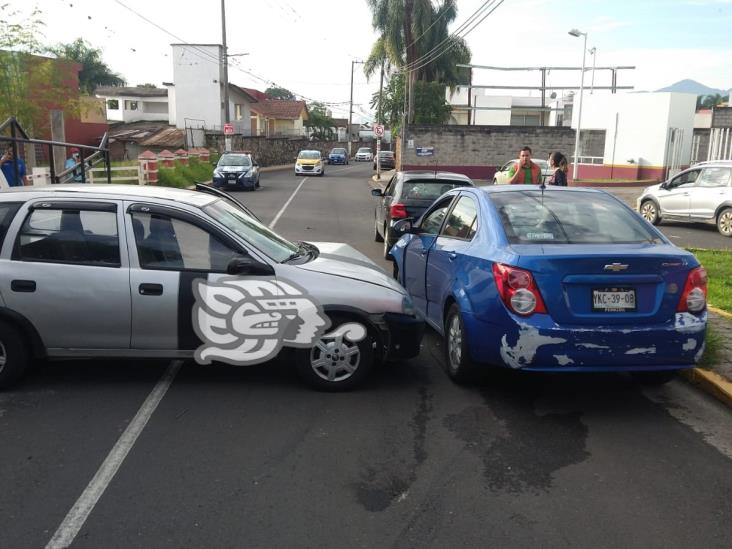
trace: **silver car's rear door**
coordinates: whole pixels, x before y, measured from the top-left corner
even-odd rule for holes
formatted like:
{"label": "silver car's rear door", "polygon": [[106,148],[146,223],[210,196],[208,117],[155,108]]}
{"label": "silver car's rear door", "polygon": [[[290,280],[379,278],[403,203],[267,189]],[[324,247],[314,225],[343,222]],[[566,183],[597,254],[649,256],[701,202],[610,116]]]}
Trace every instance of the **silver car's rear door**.
{"label": "silver car's rear door", "polygon": [[31,201],[23,205],[9,229],[0,258],[0,291],[7,307],[25,317],[33,324],[51,355],[63,354],[72,350],[105,351],[129,349],[130,333],[129,265],[120,202],[110,200],[52,199]]}
{"label": "silver car's rear door", "polygon": [[692,219],[704,220],[709,220],[713,218],[719,205],[730,198],[732,189],[730,186],[732,178],[732,169],[725,167],[709,167],[703,169],[695,187],[691,189],[690,193],[691,203],[691,215]]}

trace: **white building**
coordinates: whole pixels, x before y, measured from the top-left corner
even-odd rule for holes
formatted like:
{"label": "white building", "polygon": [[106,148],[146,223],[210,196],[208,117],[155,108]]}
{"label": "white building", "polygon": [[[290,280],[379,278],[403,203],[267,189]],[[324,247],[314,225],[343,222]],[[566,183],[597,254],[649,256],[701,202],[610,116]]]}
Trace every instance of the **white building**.
{"label": "white building", "polygon": [[105,100],[107,122],[121,122],[128,123],[142,121],[162,121],[167,122],[169,118],[168,90],[162,88],[148,87],[100,87],[95,90],[96,97]]}
{"label": "white building", "polygon": [[466,125],[526,126],[542,126],[542,118],[545,125],[549,125],[550,120],[548,107],[551,100],[547,97],[543,111],[541,97],[528,97],[501,95],[488,95],[485,90],[458,86],[454,91],[446,90],[446,100],[453,107],[449,124]]}
{"label": "white building", "polygon": [[[594,135],[600,138],[604,132],[604,147],[599,139],[594,140],[593,151],[590,155],[587,150],[580,150],[579,178],[603,178],[662,179],[690,164],[695,115],[696,96],[692,94],[660,92],[662,93],[584,94],[582,110],[581,131],[584,148],[589,148],[586,137]],[[577,128],[579,109],[573,109],[572,127]]]}
{"label": "white building", "polygon": [[251,135],[251,104],[258,101],[242,89],[235,85],[229,84],[229,121],[225,120],[222,65],[223,54],[223,46],[216,44],[172,44],[173,56],[173,84],[167,83],[171,109],[170,123],[180,128],[204,128],[208,130],[222,130],[225,122],[233,122],[237,133]]}

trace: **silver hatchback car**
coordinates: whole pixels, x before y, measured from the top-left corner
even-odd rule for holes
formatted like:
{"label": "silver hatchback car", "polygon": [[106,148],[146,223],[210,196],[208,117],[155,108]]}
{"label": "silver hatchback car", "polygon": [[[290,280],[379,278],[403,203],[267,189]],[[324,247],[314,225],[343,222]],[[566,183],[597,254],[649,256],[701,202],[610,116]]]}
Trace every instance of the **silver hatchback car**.
{"label": "silver hatchback car", "polygon": [[247,364],[265,362],[287,347],[299,373],[310,384],[321,390],[348,390],[363,381],[376,361],[409,358],[418,355],[424,326],[404,289],[369,259],[346,244],[291,242],[266,227],[246,207],[225,193],[203,185],[198,192],[170,188],[112,185],[42,186],[0,191],[0,387],[9,385],[22,375],[31,357],[66,358],[122,357],[137,358],[193,358],[202,365],[213,361],[244,364],[230,357],[247,357]]}
{"label": "silver hatchback car", "polygon": [[732,237],[732,161],[711,161],[697,164],[666,181],[646,188],[637,200],[637,209],[646,220],[653,224],[658,224],[663,220],[689,222],[698,222],[716,224],[718,231],[725,236]]}

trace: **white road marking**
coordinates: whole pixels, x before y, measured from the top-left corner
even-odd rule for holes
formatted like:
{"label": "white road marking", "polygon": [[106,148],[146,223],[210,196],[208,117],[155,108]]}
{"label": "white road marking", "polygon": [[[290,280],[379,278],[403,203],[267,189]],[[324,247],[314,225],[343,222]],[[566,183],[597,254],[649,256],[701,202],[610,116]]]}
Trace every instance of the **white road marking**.
{"label": "white road marking", "polygon": [[[298,185],[285,203],[282,207],[277,213],[272,221],[268,227],[271,229],[273,229],[283,214],[303,185],[309,178],[314,176],[305,176],[302,180]],[[327,170],[330,171],[344,171],[350,168],[350,166],[346,166],[340,169]]]}
{"label": "white road marking", "polygon": [[178,360],[172,362],[146,399],[130,423],[120,437],[82,494],[68,513],[47,545],[45,549],[57,549],[69,547],[81,529],[95,506],[116,474],[138,437],[169,388],[184,362]]}

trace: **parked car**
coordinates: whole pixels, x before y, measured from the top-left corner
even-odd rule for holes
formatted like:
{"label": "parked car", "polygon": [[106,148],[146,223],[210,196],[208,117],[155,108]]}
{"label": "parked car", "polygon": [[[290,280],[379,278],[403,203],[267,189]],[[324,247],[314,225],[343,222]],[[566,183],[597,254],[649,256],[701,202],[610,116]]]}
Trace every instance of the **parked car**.
{"label": "parked car", "polygon": [[[65,358],[120,357],[191,358],[202,342],[194,328],[195,284],[240,280],[245,284],[283,284],[277,294],[257,292],[260,309],[252,302],[238,311],[237,322],[244,321],[245,332],[265,339],[279,319],[290,318],[284,328],[299,334],[297,321],[312,317],[317,303],[330,323],[319,324],[333,333],[349,323],[361,324],[361,338],[313,333],[315,343],[291,350],[299,374],[317,389],[334,390],[353,388],[366,378],[375,361],[415,356],[419,351],[424,322],[416,314],[404,289],[369,259],[345,244],[292,242],[271,231],[229,195],[211,187],[197,186],[202,192],[159,187],[115,185],[57,185],[0,191],[0,386],[8,386],[25,372],[31,357]],[[220,325],[217,337],[233,335]],[[299,303],[305,303],[305,316],[301,317]],[[230,297],[228,304],[242,302]]]}
{"label": "parked car", "polygon": [[[383,151],[383,150],[378,153],[381,167],[382,170],[389,170],[395,168],[395,156],[393,151]],[[377,168],[376,160],[374,158],[373,169],[376,170]]]}
{"label": "parked car", "polygon": [[392,230],[393,224],[400,219],[411,217],[416,219],[439,197],[446,192],[457,187],[473,186],[471,179],[464,175],[450,172],[406,171],[396,173],[389,181],[384,190],[372,189],[372,195],[380,198],[375,208],[374,223],[374,235],[375,241],[384,243],[384,259],[392,259],[388,252],[399,237]]}
{"label": "parked car", "polygon": [[693,254],[678,248],[617,198],[600,190],[551,187],[542,192],[534,184],[455,189],[435,202],[419,221],[401,220],[393,230],[406,233],[390,251],[395,259],[395,274],[428,322],[445,340],[447,374],[456,381],[466,381],[481,365],[502,366],[519,370],[560,372],[579,371],[633,372],[647,380],[659,382],[670,380],[676,370],[694,366],[703,353],[707,316],[706,309],[707,275]]}
{"label": "parked car", "polygon": [[732,161],[712,161],[697,164],[662,183],[645,188],[637,202],[637,209],[645,219],[654,225],[660,223],[662,220],[716,224],[719,233],[732,238]]}
{"label": "parked car", "polygon": [[362,147],[358,149],[358,150],[355,156],[355,161],[372,161],[374,158],[373,154],[370,148],[366,147]]}
{"label": "parked car", "polygon": [[320,151],[314,150],[303,150],[299,152],[295,165],[295,175],[314,175],[325,176],[325,170]]}
{"label": "parked car", "polygon": [[213,187],[229,190],[253,190],[260,187],[260,177],[259,166],[250,153],[246,152],[226,152],[219,159],[213,173],[212,181]]}
{"label": "parked car", "polygon": [[[505,164],[498,169],[494,175],[493,184],[508,184],[509,180],[509,172],[512,166],[517,165],[520,160],[516,159],[505,163]],[[542,160],[533,158],[531,160],[540,167],[542,178],[546,182],[553,173],[553,171],[546,160]]]}
{"label": "parked car", "polygon": [[328,159],[328,164],[343,164],[348,165],[349,161],[347,150],[344,148],[333,148],[329,154]]}

